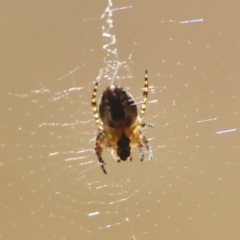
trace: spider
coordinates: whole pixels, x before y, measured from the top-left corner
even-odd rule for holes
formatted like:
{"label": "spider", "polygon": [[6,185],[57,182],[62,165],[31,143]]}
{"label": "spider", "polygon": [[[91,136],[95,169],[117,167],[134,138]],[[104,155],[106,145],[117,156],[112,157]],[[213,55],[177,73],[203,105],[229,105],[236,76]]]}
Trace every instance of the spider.
{"label": "spider", "polygon": [[145,113],[148,95],[148,71],[145,69],[145,76],[143,96],[143,100],[139,117],[137,110],[136,103],[130,93],[121,87],[115,85],[111,85],[104,91],[100,101],[99,110],[96,101],[96,97],[98,86],[98,81],[96,81],[92,96],[92,107],[96,124],[98,128],[98,132],[95,144],[95,151],[102,169],[105,174],[107,173],[104,167],[105,163],[101,155],[104,146],[112,150],[112,154],[116,162],[125,161],[129,158],[132,162],[133,155],[131,149],[131,147],[138,145],[140,152],[140,161],[143,161],[144,157],[143,143],[146,147],[149,155],[149,159],[152,159],[152,152],[151,147],[147,139],[140,130],[148,126],[151,127],[154,125],[143,123],[143,118]]}

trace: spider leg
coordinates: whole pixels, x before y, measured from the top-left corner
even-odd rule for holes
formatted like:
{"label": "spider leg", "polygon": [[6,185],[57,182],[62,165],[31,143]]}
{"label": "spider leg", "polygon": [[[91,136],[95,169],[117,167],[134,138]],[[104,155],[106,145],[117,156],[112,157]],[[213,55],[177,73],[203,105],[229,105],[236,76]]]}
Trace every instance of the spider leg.
{"label": "spider leg", "polygon": [[96,97],[98,86],[98,81],[96,81],[92,95],[92,107],[94,114],[95,121],[97,126],[101,129],[102,129],[102,125],[100,120],[98,110],[97,108]]}
{"label": "spider leg", "polygon": [[144,151],[143,146],[140,141],[140,138],[138,141],[138,146],[140,150],[140,161],[143,161],[144,159]]}
{"label": "spider leg", "polygon": [[111,154],[114,160],[115,161],[119,163],[122,161],[119,159],[120,158],[116,156],[115,151],[114,149],[111,149]]}
{"label": "spider leg", "polygon": [[106,164],[102,158],[101,156],[103,149],[104,140],[104,136],[103,132],[101,132],[97,135],[95,147],[95,151],[97,156],[102,169],[105,174],[107,174],[106,170],[105,169],[104,165],[106,165]]}
{"label": "spider leg", "polygon": [[139,129],[140,139],[142,139],[142,140],[146,147],[149,155],[149,160],[151,160],[153,158],[152,151],[151,147],[148,140],[147,139]]}
{"label": "spider leg", "polygon": [[130,156],[130,161],[132,161],[133,157],[133,153],[131,149]]}
{"label": "spider leg", "polygon": [[148,95],[148,72],[146,68],[145,73],[144,89],[143,94],[143,101],[140,112],[140,122],[141,122],[145,114],[146,107]]}
{"label": "spider leg", "polygon": [[141,126],[141,128],[151,127],[152,129],[154,126],[154,125],[150,123],[142,123]]}

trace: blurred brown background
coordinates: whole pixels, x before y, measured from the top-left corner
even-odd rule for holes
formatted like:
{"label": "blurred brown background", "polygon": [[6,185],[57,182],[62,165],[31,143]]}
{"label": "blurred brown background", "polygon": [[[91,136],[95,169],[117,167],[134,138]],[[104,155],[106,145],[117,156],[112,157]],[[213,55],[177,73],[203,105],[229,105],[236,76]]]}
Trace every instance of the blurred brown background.
{"label": "blurred brown background", "polygon": [[[239,76],[239,12],[240,4],[236,1],[114,1],[112,7],[108,1],[44,1],[2,1],[0,11],[1,82],[0,161],[1,180],[0,185],[0,239],[32,239],[36,240],[57,239],[204,239],[238,239],[240,234],[239,145]],[[98,97],[110,82],[126,87],[140,104],[141,100],[145,67],[149,69],[150,92],[145,121],[155,124],[155,128],[143,130],[152,144],[154,159],[150,161],[139,162],[139,149],[134,149],[134,162],[115,163],[106,148],[103,155],[106,162],[107,176],[102,173],[93,150],[96,128],[90,104],[94,81],[98,77],[100,81]],[[116,36],[116,43],[104,49],[104,45],[113,41]],[[113,20],[113,27],[108,31],[108,20]],[[118,50],[118,54],[107,51],[114,48]],[[122,66],[111,68],[116,62]],[[111,10],[102,15],[108,6]],[[100,68],[105,73],[100,78]]]}

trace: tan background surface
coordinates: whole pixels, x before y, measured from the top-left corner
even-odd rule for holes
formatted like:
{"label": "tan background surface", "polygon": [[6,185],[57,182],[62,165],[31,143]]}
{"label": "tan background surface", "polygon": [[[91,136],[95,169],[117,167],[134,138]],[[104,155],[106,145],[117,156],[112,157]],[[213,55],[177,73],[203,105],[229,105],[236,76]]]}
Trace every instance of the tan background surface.
{"label": "tan background surface", "polygon": [[[1,64],[0,79],[1,83],[0,158],[0,239],[14,240],[79,239],[195,239],[240,239],[240,216],[239,115],[240,63],[239,46],[240,41],[239,16],[240,3],[234,1],[113,1],[112,12],[113,28],[108,32],[111,40],[115,34],[118,56],[103,50],[103,45],[108,43],[107,37],[102,37],[102,28],[107,26],[107,17],[100,18],[108,5],[108,1],[3,1],[0,8],[1,36],[0,40],[1,54]],[[93,83],[99,75],[99,70],[103,69],[105,76],[101,76],[98,97],[111,80],[128,88],[139,104],[141,100],[144,70],[148,67],[151,90],[145,120],[154,124],[155,129],[146,129],[145,133],[151,141],[154,157],[152,161],[139,162],[139,151],[135,148],[133,163],[115,163],[108,152],[104,150],[104,158],[107,163],[107,177],[102,173],[93,150],[96,129],[90,105]],[[122,62],[122,67],[110,69],[112,61]],[[204,19],[195,23],[179,23],[195,19]],[[128,7],[121,10],[115,10],[122,7]],[[112,79],[117,68],[117,75]]]}

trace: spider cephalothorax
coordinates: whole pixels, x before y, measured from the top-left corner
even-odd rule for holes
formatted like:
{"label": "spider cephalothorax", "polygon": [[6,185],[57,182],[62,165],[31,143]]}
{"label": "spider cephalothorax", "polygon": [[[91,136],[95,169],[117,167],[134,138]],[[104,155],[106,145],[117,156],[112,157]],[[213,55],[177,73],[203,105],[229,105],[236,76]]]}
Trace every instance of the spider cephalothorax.
{"label": "spider cephalothorax", "polygon": [[147,126],[152,126],[142,122],[145,113],[148,94],[148,74],[146,69],[145,74],[145,79],[143,95],[143,101],[140,112],[140,115],[138,116],[136,104],[131,94],[121,87],[113,85],[110,86],[104,91],[100,101],[99,109],[97,109],[96,97],[98,85],[98,81],[95,84],[92,97],[92,106],[94,113],[95,121],[98,127],[98,134],[96,138],[95,150],[104,173],[106,174],[106,171],[104,167],[105,163],[101,156],[104,145],[105,146],[115,151],[117,156],[113,156],[117,162],[124,161],[128,159],[132,160],[132,154],[131,147],[138,145],[140,152],[140,160],[143,161],[144,153],[142,142],[146,145],[150,160],[152,157],[152,152],[148,141],[141,131],[141,128]]}

